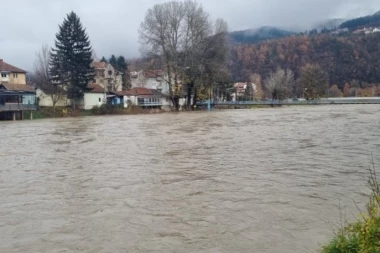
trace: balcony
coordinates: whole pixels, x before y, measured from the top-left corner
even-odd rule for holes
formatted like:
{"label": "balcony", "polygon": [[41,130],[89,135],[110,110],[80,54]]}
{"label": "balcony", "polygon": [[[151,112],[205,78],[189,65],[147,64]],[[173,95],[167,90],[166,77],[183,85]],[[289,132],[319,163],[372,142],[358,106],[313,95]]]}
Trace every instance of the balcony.
{"label": "balcony", "polygon": [[3,111],[32,111],[37,109],[37,106],[32,104],[24,104],[10,103],[6,103],[4,104],[0,104],[0,112]]}
{"label": "balcony", "polygon": [[138,104],[139,106],[144,107],[149,107],[158,106],[162,106],[162,103],[160,101],[154,102],[140,102],[139,100]]}

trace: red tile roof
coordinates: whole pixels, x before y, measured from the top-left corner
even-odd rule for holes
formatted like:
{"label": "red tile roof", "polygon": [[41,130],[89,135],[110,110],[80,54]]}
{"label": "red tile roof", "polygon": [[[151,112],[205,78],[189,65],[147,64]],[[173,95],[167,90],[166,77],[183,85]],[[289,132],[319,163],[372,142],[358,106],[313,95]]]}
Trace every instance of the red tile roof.
{"label": "red tile roof", "polygon": [[26,85],[22,84],[15,84],[5,83],[1,83],[0,85],[4,86],[5,88],[6,89],[10,91],[20,91],[35,92],[35,89],[31,86]]}
{"label": "red tile roof", "polygon": [[94,61],[93,63],[92,61],[92,66],[96,69],[105,69],[107,65],[105,62],[98,62]]}
{"label": "red tile roof", "polygon": [[146,78],[153,78],[162,77],[164,74],[165,73],[161,70],[152,70],[148,71],[144,71],[146,72],[144,73]]}
{"label": "red tile roof", "polygon": [[134,88],[133,88],[126,91],[130,96],[147,95],[153,95],[152,90],[150,89],[138,87]]}
{"label": "red tile roof", "polygon": [[86,87],[90,90],[87,92],[92,93],[105,93],[105,89],[101,86],[98,84],[90,84]]}
{"label": "red tile roof", "polygon": [[2,71],[7,72],[24,73],[26,73],[26,71],[9,64],[3,61],[3,59],[0,59],[0,72]]}

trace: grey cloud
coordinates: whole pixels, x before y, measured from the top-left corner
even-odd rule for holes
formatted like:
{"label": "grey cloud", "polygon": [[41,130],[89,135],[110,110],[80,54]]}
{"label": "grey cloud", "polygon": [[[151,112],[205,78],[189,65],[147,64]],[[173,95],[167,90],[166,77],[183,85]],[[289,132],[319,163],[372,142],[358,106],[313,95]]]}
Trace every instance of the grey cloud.
{"label": "grey cloud", "polygon": [[[2,2],[1,10],[9,10],[2,13],[2,32],[0,36],[0,57],[10,63],[30,71],[32,70],[36,50],[37,52],[43,43],[53,46],[55,35],[66,14],[73,10],[80,16],[83,24],[86,28],[91,40],[94,50],[99,57],[114,54],[121,54],[128,58],[139,56],[138,47],[139,49],[137,30],[148,8],[155,4],[164,2],[164,0],[144,0],[136,1],[110,0],[106,1],[94,0],[14,0]],[[229,24],[231,30],[239,30],[253,28],[266,25],[288,28],[307,29],[313,24],[331,18],[348,18],[372,13],[380,9],[380,1],[376,0],[271,0],[205,0],[200,1],[213,18],[224,18]],[[14,10],[18,10],[16,19]]]}

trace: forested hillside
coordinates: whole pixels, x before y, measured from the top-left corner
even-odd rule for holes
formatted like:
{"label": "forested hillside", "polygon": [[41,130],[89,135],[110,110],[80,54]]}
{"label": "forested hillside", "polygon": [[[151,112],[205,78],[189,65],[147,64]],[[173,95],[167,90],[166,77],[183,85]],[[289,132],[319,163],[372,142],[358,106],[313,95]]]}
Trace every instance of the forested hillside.
{"label": "forested hillside", "polygon": [[380,83],[380,33],[365,35],[353,35],[337,36],[326,34],[321,34],[313,36],[293,36],[265,42],[258,44],[248,44],[236,46],[231,50],[231,56],[230,67],[232,79],[236,81],[245,81],[249,80],[250,76],[255,73],[260,74],[263,79],[267,77],[271,71],[275,71],[279,67],[293,70],[297,78],[300,74],[301,68],[307,64],[316,64],[321,66],[329,75],[330,85],[337,84],[339,88],[343,90],[345,83],[354,84],[361,87],[370,86],[374,84]]}
{"label": "forested hillside", "polygon": [[240,31],[231,32],[230,35],[234,43],[244,44],[247,43],[259,43],[265,41],[265,40],[276,39],[290,36],[296,34],[293,32],[273,27],[272,27],[265,26],[260,28]]}
{"label": "forested hillside", "polygon": [[343,22],[340,26],[340,28],[347,28],[352,30],[364,27],[376,27],[380,26],[380,11],[373,15],[369,15],[367,16],[361,17]]}

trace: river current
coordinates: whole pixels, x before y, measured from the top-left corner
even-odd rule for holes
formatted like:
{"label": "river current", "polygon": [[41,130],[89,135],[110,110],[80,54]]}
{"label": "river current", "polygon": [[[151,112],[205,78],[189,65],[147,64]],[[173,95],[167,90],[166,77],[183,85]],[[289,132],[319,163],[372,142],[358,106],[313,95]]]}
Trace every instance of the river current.
{"label": "river current", "polygon": [[380,107],[376,105],[332,105],[328,106],[310,106],[186,113],[174,113],[146,115],[90,117],[8,122],[0,122],[0,252],[79,252],[83,253],[108,252],[211,252],[315,252],[333,236],[334,229],[340,226],[340,219],[354,220],[366,203],[368,171],[372,158],[380,169]]}

